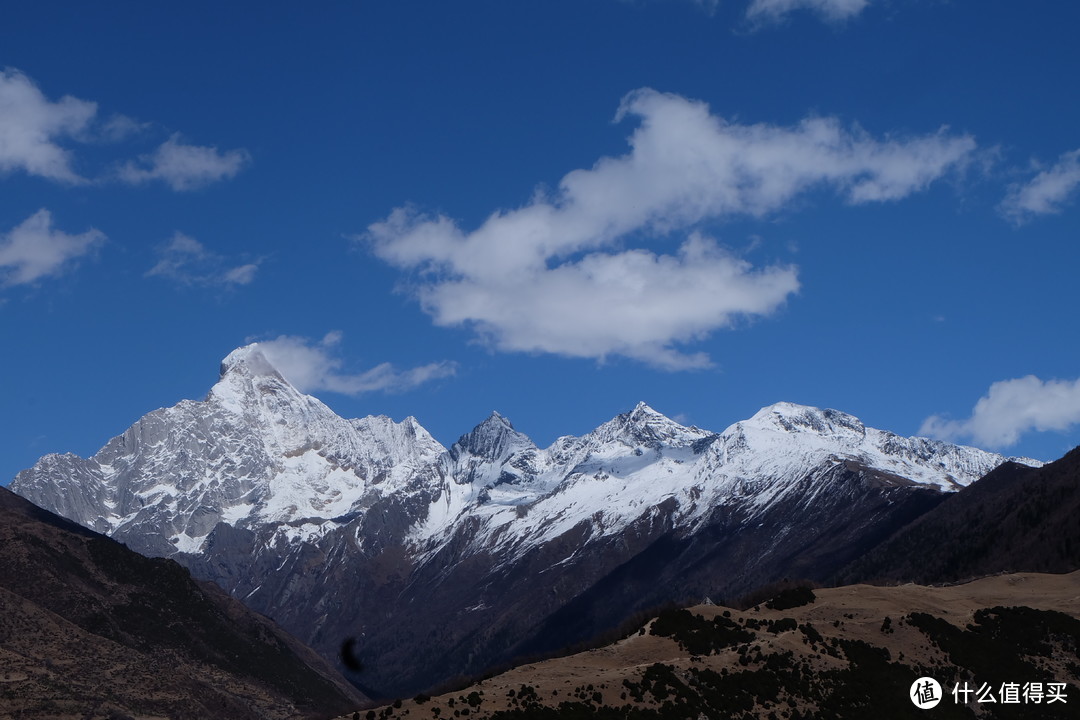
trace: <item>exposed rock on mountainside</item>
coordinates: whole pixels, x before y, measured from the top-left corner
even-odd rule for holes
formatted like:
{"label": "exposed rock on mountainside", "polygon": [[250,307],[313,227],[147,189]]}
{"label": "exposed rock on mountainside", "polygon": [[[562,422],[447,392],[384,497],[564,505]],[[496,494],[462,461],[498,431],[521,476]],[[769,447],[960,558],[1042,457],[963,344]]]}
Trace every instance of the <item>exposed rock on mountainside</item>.
{"label": "exposed rock on mountainside", "polygon": [[643,403],[581,437],[565,436],[542,450],[497,412],[446,450],[411,417],[398,424],[384,417],[343,420],[318,400],[296,391],[254,344],[229,354],[207,399],[151,412],[89,459],[53,454],[17,476],[11,488],[47,508],[122,540],[141,552],[171,557],[277,621],[331,659],[344,639],[353,636],[365,668],[361,683],[389,694],[402,694],[527,653],[548,651],[614,626],[631,614],[667,600],[732,596],[785,576],[824,579],[919,515],[1005,461],[1000,455],[920,438],[905,438],[869,427],[846,413],[779,402],[719,433],[679,425]]}
{"label": "exposed rock on mountainside", "polygon": [[363,702],[365,698],[316,655],[265,618],[254,613],[210,583],[199,583],[172,560],[144,558],[110,539],[53,515],[0,487],[0,716],[26,719],[155,717],[212,719],[324,717]]}

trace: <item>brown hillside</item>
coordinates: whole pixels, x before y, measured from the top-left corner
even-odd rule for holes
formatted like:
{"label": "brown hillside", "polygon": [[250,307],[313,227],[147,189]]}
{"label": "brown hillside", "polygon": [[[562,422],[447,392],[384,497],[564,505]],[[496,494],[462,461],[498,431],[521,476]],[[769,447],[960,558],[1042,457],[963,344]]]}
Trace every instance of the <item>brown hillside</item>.
{"label": "brown hillside", "polygon": [[213,585],[196,583],[176,562],[142,557],[110,539],[63,520],[0,487],[0,719],[84,720],[137,718],[204,719],[277,719],[326,717],[365,699],[319,658],[264,617],[251,612]]}
{"label": "brown hillside", "polygon": [[[951,587],[900,586],[896,587],[851,586],[816,590],[814,602],[781,610],[760,606],[745,612],[709,605],[664,613],[639,632],[609,646],[563,658],[524,665],[461,690],[426,700],[422,697],[372,711],[361,711],[359,717],[504,719],[517,718],[803,718],[1080,718],[1080,571],[1066,575],[1022,574],[993,577]],[[1001,683],[1065,682],[1066,703],[1017,705],[955,704],[950,693],[954,683],[965,681],[1000,687]],[[907,698],[912,681],[924,674],[938,679],[947,697],[932,713],[918,709]]]}

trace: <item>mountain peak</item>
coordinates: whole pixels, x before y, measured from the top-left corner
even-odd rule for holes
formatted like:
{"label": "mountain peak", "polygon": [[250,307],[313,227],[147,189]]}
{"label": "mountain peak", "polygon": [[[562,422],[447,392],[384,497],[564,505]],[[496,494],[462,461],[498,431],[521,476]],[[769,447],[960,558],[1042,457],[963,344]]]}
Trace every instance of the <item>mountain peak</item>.
{"label": "mountain peak", "polygon": [[694,427],[688,428],[654,409],[644,402],[639,402],[630,412],[621,414],[593,432],[600,437],[632,445],[646,445],[655,446],[668,443],[686,444],[709,434]]}
{"label": "mountain peak", "polygon": [[825,409],[788,402],[778,402],[763,408],[747,421],[747,424],[778,429],[789,433],[800,432],[809,432],[821,435],[838,435],[849,434],[864,435],[866,431],[864,424],[855,416],[833,409]]}
{"label": "mountain peak", "polygon": [[524,449],[535,449],[533,442],[525,435],[515,430],[510,420],[496,411],[492,412],[486,419],[469,432],[461,436],[451,449],[451,455],[456,459],[466,452],[476,457],[495,459],[501,457],[506,453]]}
{"label": "mountain peak", "polygon": [[680,424],[641,401],[637,403],[633,410],[625,416],[627,426],[638,428],[653,426],[673,426],[682,427]]}
{"label": "mountain peak", "polygon": [[292,385],[270,361],[258,342],[235,349],[225,357],[220,366],[220,379],[211,389],[207,397],[229,410],[241,414],[261,405],[269,398],[276,398],[273,403],[280,409],[292,402],[309,403],[318,401],[303,394]]}
{"label": "mountain peak", "polygon": [[260,348],[258,343],[253,343],[234,350],[225,357],[220,366],[220,376],[223,380],[227,375],[237,373],[253,376],[272,376],[281,377],[280,373],[269,361]]}
{"label": "mountain peak", "polygon": [[667,418],[661,413],[660,413],[643,401],[639,401],[631,412],[631,418]]}
{"label": "mountain peak", "polygon": [[494,409],[489,416],[477,427],[502,428],[506,428],[513,430],[513,425],[511,421]]}

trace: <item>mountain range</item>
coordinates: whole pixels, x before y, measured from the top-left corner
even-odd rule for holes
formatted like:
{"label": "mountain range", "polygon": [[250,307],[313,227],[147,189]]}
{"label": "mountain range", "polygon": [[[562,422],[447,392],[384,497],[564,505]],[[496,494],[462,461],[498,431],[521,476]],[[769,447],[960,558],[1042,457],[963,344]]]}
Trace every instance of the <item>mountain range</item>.
{"label": "mountain range", "polygon": [[[219,380],[203,401],[187,401],[147,414],[90,458],[51,454],[17,476],[10,488],[35,503],[151,556],[170,557],[275,620],[331,660],[348,646],[343,665],[364,668],[352,679],[371,694],[400,697],[523,655],[548,653],[616,626],[631,615],[669,601],[735,597],[764,584],[788,578],[827,579],[1007,460],[991,452],[871,429],[849,414],[786,403],[772,405],[718,433],[681,425],[641,403],[582,437],[566,436],[541,449],[497,412],[445,449],[412,417],[397,423],[383,416],[346,420],[291,385],[255,344],[234,351],[222,362]],[[1012,459],[1019,466],[1038,467],[1034,460]]]}

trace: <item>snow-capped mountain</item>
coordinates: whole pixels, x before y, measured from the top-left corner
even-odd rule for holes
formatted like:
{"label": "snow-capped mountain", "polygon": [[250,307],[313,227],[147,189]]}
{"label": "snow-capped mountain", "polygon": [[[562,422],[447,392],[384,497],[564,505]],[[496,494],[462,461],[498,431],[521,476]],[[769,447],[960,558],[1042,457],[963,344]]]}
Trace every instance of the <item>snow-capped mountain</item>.
{"label": "snow-capped mountain", "polygon": [[593,536],[616,534],[648,509],[673,499],[675,525],[696,528],[715,506],[737,500],[759,513],[785,494],[798,490],[807,503],[811,500],[797,483],[808,470],[852,463],[874,471],[882,482],[901,485],[913,484],[948,492],[964,487],[999,465],[1005,459],[1000,455],[923,438],[906,438],[864,426],[856,417],[840,412],[784,403],[774,404],[719,434],[682,426],[640,402],[632,412],[619,416],[582,437],[561,437],[550,447],[541,451],[497,412],[450,448],[445,474],[451,481],[426,519],[409,537],[422,547],[438,536],[453,533],[457,522],[467,516],[490,531],[484,547],[530,547],[552,540],[584,520],[592,522]]}
{"label": "snow-capped mountain", "polygon": [[439,460],[446,450],[411,417],[398,424],[383,416],[344,420],[315,398],[300,393],[274,369],[254,344],[234,351],[221,364],[221,378],[201,403],[185,400],[173,407],[150,412],[88,460],[69,454],[47,456],[12,482],[11,489],[85,526],[124,539],[150,554],[198,553],[207,535],[221,522],[241,529],[275,525],[292,538],[309,538],[334,527],[383,496],[421,494],[439,489]]}
{"label": "snow-capped mountain", "polygon": [[779,577],[823,577],[1006,459],[990,452],[871,429],[845,413],[779,402],[718,433],[678,424],[643,403],[581,437],[565,436],[542,450],[496,412],[446,450],[411,417],[397,424],[384,416],[347,420],[296,389],[273,367],[255,344],[230,353],[208,397],[149,413],[90,458],[51,454],[17,476],[10,488],[45,508],[122,540],[140,552],[174,557],[331,656],[346,636],[362,636],[368,687],[400,694],[523,652],[548,650],[614,624],[647,605],[695,594],[728,597]]}

